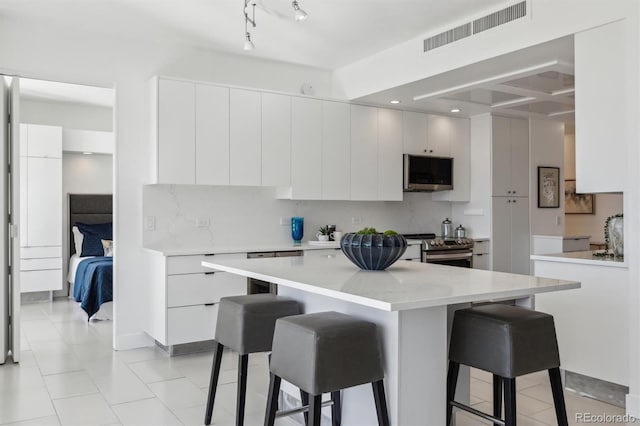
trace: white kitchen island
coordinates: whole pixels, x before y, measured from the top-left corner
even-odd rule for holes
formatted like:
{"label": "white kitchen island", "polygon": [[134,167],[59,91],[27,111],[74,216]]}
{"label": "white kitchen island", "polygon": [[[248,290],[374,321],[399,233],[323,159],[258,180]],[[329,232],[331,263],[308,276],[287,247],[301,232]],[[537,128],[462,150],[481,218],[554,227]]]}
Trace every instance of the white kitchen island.
{"label": "white kitchen island", "polygon": [[[401,426],[441,426],[445,424],[447,351],[448,344],[448,313],[455,307],[465,307],[471,302],[517,299],[527,304],[533,294],[580,288],[579,282],[552,279],[405,261],[399,261],[385,271],[361,271],[343,256],[307,257],[233,260],[209,260],[202,263],[205,267],[276,283],[280,294],[300,300],[306,313],[334,310],[362,318],[378,324],[382,337],[386,376],[385,381],[391,424]],[[343,391],[343,413],[342,424],[346,426],[356,425],[369,426],[377,423],[371,387],[363,385]]]}

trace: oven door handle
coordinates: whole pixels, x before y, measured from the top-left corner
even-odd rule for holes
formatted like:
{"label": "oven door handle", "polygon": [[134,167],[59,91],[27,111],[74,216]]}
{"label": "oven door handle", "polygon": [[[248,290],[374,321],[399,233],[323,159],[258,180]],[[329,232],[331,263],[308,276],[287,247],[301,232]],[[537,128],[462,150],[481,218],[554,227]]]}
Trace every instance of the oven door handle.
{"label": "oven door handle", "polygon": [[472,258],[473,254],[472,251],[468,253],[456,254],[455,255],[451,254],[433,254],[425,253],[425,259],[428,263],[429,260],[463,260]]}

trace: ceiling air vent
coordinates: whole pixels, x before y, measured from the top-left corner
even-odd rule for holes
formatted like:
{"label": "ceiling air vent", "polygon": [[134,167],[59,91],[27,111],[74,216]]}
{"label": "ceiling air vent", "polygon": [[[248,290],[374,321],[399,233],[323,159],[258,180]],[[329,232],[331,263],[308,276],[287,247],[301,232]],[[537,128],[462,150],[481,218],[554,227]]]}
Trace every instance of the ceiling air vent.
{"label": "ceiling air vent", "polygon": [[452,29],[443,32],[428,38],[424,40],[424,52],[426,52],[470,36],[493,28],[523,17],[527,15],[527,1],[525,0],[503,9]]}
{"label": "ceiling air vent", "polygon": [[523,17],[526,16],[526,1],[523,1],[486,16],[477,19],[473,21],[473,34],[476,34],[504,24]]}
{"label": "ceiling air vent", "polygon": [[426,52],[461,39],[470,36],[472,33],[471,22],[446,31],[431,37],[424,40],[424,52]]}

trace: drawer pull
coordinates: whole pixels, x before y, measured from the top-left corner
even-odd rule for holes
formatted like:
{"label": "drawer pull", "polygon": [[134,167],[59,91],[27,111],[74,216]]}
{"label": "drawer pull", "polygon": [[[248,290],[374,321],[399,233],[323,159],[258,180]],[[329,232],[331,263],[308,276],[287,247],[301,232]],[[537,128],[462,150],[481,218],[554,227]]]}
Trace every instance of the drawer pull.
{"label": "drawer pull", "polygon": [[215,255],[215,253],[208,253],[203,255],[206,257],[216,256]]}
{"label": "drawer pull", "polygon": [[215,271],[211,271],[207,272],[204,272],[205,275],[212,275],[216,273]]}
{"label": "drawer pull", "polygon": [[216,304],[214,303],[205,303],[204,306],[213,306]]}

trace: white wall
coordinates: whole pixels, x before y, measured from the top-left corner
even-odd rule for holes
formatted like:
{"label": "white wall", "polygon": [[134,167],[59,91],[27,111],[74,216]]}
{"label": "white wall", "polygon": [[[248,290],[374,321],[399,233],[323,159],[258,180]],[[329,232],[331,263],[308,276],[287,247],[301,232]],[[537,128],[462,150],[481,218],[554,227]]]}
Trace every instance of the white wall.
{"label": "white wall", "polygon": [[152,41],[136,41],[94,33],[88,28],[81,34],[49,21],[28,18],[12,19],[0,14],[0,50],[2,54],[2,73],[49,80],[116,88],[116,133],[114,199],[114,236],[116,243],[114,266],[115,331],[114,346],[120,350],[152,343],[142,332],[147,317],[144,302],[146,294],[146,275],[142,250],[142,185],[151,181],[149,129],[149,112],[147,82],[150,77],[156,74],[211,80],[226,84],[234,84],[297,93],[305,81],[315,86],[318,96],[329,96],[331,92],[331,72],[308,67],[259,60],[244,56],[225,55],[196,50],[180,45],[171,39],[159,39]]}
{"label": "white wall", "polygon": [[[601,193],[594,194],[595,210],[595,214],[565,214],[565,233],[568,235],[591,235],[591,242],[604,242],[604,224],[607,218],[612,215],[623,212],[623,194],[619,193]],[[564,145],[565,157],[565,179],[575,179],[575,140],[574,127],[570,125],[565,133]]]}
{"label": "white wall", "polygon": [[[305,220],[303,240],[315,239],[315,234],[320,226],[334,223],[339,231],[352,232],[371,225],[381,231],[392,229],[402,233],[439,232],[441,221],[451,216],[451,203],[432,201],[429,193],[406,193],[404,202],[313,201],[279,200],[275,198],[275,189],[266,187],[237,187],[181,185],[150,185],[143,188],[143,215],[155,217],[156,231],[144,231],[144,245],[171,248],[210,248],[214,245],[232,247],[244,244],[286,244],[292,242],[290,227],[278,224],[281,217],[303,216]],[[210,220],[209,228],[195,228],[196,218]],[[351,224],[354,216],[362,220],[362,224]]]}
{"label": "white wall", "polygon": [[93,105],[64,102],[47,101],[28,99],[21,99],[20,116],[21,123],[49,125],[55,125],[67,128],[74,129],[109,131],[113,131],[113,112],[112,108]]}
{"label": "white wall", "polygon": [[[536,118],[530,118],[529,123],[530,183],[530,229],[531,235],[563,235],[565,230],[564,219],[564,124],[560,122]],[[538,166],[558,167],[560,170],[559,185],[560,208],[538,208]],[[530,244],[533,250],[533,239]]]}

